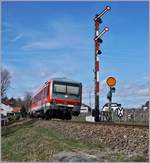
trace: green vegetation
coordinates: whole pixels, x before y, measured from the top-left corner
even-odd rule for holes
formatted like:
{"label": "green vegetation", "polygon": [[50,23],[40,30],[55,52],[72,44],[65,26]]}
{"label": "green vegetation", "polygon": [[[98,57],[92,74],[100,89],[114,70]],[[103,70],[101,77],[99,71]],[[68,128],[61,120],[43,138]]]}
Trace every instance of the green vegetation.
{"label": "green vegetation", "polygon": [[137,156],[133,158],[133,161],[138,162],[145,162],[145,157],[141,156]]}
{"label": "green vegetation", "polygon": [[130,161],[126,158],[125,157],[123,154],[119,153],[117,153],[115,157],[116,158],[111,158],[112,160],[110,161],[114,162],[112,161],[119,162],[126,162]]}
{"label": "green vegetation", "polygon": [[104,152],[105,154],[104,158],[102,158],[110,161],[113,162],[140,161],[145,161],[145,158],[142,156],[134,156],[131,158],[129,158],[124,154],[120,152],[113,152],[110,148],[110,152],[106,150],[105,152],[105,148],[106,146],[98,143],[96,144],[88,143],[84,143],[79,140],[75,138],[71,138],[71,139],[66,136],[61,134],[57,131],[53,129],[40,127],[38,126],[37,119],[32,119],[34,120],[24,120],[16,122],[7,126],[2,127],[2,140],[1,148],[2,154],[2,161],[14,161],[18,162],[33,161],[49,161],[53,156],[55,154],[62,151],[66,151],[70,152],[71,151],[76,152],[74,151],[79,151],[94,155],[98,155]]}
{"label": "green vegetation", "polygon": [[54,154],[61,151],[65,151],[84,150],[90,150],[91,148],[95,148],[95,145],[88,144],[84,143],[82,143],[74,139],[68,139],[56,132],[49,129],[37,127],[33,127],[35,120],[34,120],[21,124],[15,124],[8,126],[3,127],[2,130],[2,160],[5,161],[48,161],[53,155]]}
{"label": "green vegetation", "polygon": [[23,104],[21,108],[21,113],[22,117],[27,117],[27,109]]}

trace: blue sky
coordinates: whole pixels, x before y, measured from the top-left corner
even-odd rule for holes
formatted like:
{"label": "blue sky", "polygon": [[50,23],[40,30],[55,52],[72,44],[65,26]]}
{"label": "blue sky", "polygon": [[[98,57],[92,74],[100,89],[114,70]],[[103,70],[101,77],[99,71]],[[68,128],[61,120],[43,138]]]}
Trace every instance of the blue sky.
{"label": "blue sky", "polygon": [[[100,102],[100,106],[107,102],[106,96],[108,91],[108,87],[105,82],[108,76],[115,76],[117,80],[116,91],[113,98],[114,102],[119,102],[125,107],[137,107],[143,104],[148,98],[148,18],[148,2],[2,2],[2,63],[3,67],[8,69],[11,73],[11,87],[7,93],[9,97],[23,97],[26,91],[31,91],[33,92],[45,82],[45,81],[54,77],[65,77],[83,82],[83,101],[89,104],[89,92],[92,92],[92,96],[93,98],[94,86],[94,75],[93,71],[94,65],[94,23],[93,19],[96,14],[102,11],[106,5],[111,5],[111,11],[102,17],[103,22],[100,27],[100,31],[106,26],[108,26],[110,30],[103,37],[103,43],[101,44],[102,54],[100,57],[100,79],[101,83]],[[95,101],[92,97],[92,103]]]}

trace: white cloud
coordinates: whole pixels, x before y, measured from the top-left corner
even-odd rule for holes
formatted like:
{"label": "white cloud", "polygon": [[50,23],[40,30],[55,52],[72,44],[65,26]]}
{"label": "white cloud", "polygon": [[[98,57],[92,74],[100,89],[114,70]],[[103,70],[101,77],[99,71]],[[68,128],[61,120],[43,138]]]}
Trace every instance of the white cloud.
{"label": "white cloud", "polygon": [[[24,50],[47,50],[54,49],[65,48],[81,49],[85,50],[89,49],[88,42],[84,41],[89,37],[84,33],[84,26],[83,24],[79,24],[70,19],[61,17],[61,18],[52,21],[46,25],[46,29],[39,33],[39,31],[28,31],[28,40],[31,40],[32,38],[32,41],[27,41],[21,49]],[[70,45],[74,45],[75,46],[70,46]],[[37,34],[38,32],[38,36]]]}
{"label": "white cloud", "polygon": [[137,91],[137,95],[142,96],[149,96],[149,88],[142,88]]}
{"label": "white cloud", "polygon": [[13,42],[17,41],[23,37],[23,34],[21,34],[17,35],[14,39],[10,40]]}
{"label": "white cloud", "polygon": [[61,43],[55,40],[43,40],[41,41],[37,41],[28,43],[21,48],[24,50],[42,50],[45,49],[43,50],[54,49],[61,48],[62,46],[62,44],[59,44]]}
{"label": "white cloud", "polygon": [[124,83],[124,84],[122,83],[120,87],[116,93],[116,96],[119,97],[133,97],[134,99],[134,96],[146,97],[149,96],[149,89],[147,81],[145,81],[144,84],[134,83]]}
{"label": "white cloud", "polygon": [[[149,97],[149,89],[148,80],[146,78],[144,79],[141,78],[141,80],[135,81],[131,83],[129,81],[121,82],[120,81],[119,85],[116,85],[116,91],[113,95],[113,102],[121,103],[123,107],[127,107],[129,108],[133,107],[138,108],[136,107],[141,107],[142,103],[143,105]],[[107,85],[104,79],[104,81],[100,82],[104,84],[105,85],[102,85],[103,88],[101,92],[100,93],[100,104],[101,106],[105,103],[107,102],[107,93],[109,89],[107,89]]]}

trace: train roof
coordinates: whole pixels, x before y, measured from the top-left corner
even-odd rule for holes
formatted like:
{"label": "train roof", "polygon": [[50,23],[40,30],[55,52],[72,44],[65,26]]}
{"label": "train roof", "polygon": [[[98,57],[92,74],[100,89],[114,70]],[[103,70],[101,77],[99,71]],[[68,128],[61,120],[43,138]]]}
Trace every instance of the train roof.
{"label": "train roof", "polygon": [[75,83],[80,84],[82,83],[71,79],[70,79],[63,77],[65,78],[52,78],[53,81],[58,81],[62,82]]}
{"label": "train roof", "polygon": [[65,82],[72,83],[81,84],[83,83],[73,80],[69,79],[64,77],[65,78],[51,78],[53,79],[46,81],[48,82],[44,82],[46,83],[40,87],[40,88],[36,90],[32,97],[33,97],[42,90],[45,86],[45,84],[46,84],[51,81]]}

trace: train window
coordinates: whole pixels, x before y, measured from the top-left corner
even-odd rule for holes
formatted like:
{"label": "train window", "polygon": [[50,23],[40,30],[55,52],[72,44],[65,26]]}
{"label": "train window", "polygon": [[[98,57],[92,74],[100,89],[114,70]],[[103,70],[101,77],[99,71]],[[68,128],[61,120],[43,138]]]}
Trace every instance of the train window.
{"label": "train window", "polygon": [[75,95],[79,95],[79,87],[77,86],[67,86],[67,94]]}
{"label": "train window", "polygon": [[66,93],[66,85],[56,84],[54,84],[54,92],[57,93]]}

